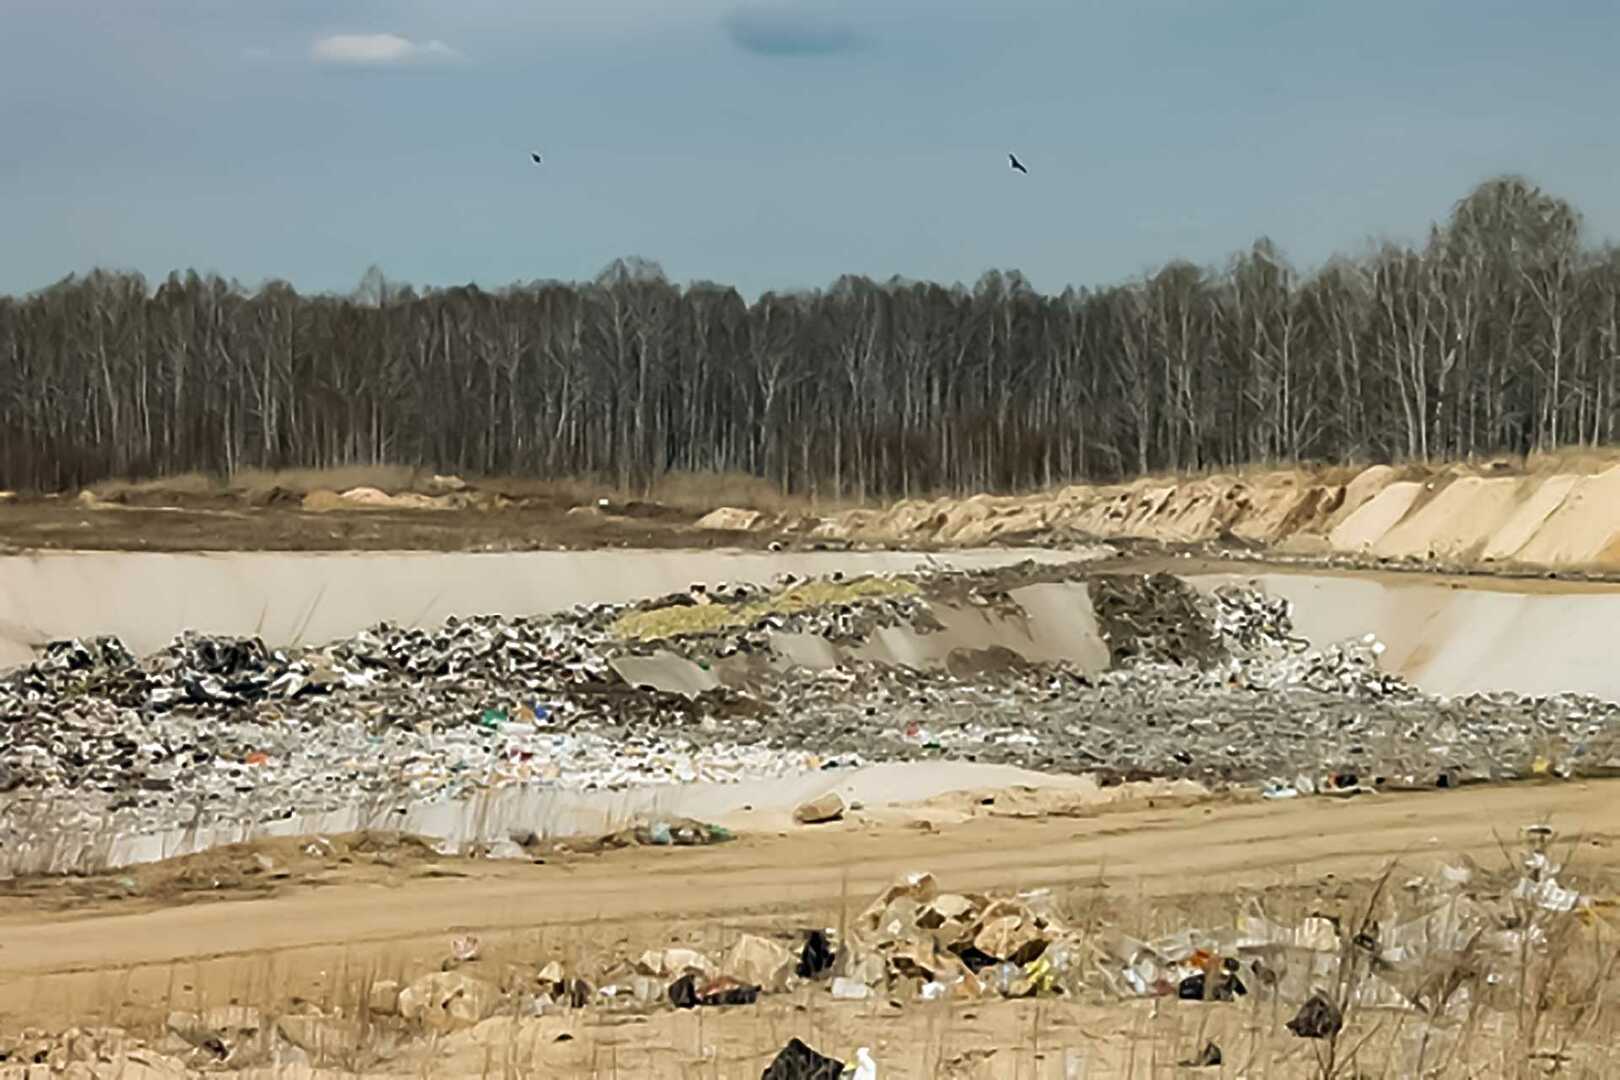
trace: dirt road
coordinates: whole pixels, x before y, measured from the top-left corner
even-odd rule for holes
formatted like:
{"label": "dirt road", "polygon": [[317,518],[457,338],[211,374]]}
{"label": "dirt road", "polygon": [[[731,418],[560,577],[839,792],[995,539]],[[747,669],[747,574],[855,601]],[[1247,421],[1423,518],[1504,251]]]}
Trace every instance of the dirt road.
{"label": "dirt road", "polygon": [[12,909],[0,917],[0,1020],[11,1023],[113,1007],[160,1010],[180,991],[220,1002],[272,976],[278,992],[318,1000],[355,972],[407,974],[437,967],[450,934],[473,931],[512,960],[528,962],[562,950],[612,952],[750,926],[830,925],[907,870],[929,870],[953,890],[1054,887],[1079,893],[1094,890],[1115,905],[1373,876],[1393,858],[1418,869],[1468,853],[1487,865],[1501,862],[1497,837],[1513,843],[1522,824],[1547,821],[1579,844],[1579,866],[1595,870],[1620,864],[1620,820],[1613,811],[1620,781],[1475,788],[1449,793],[1365,796],[1342,802],[1323,799],[1126,806],[1081,817],[1005,818],[988,807],[966,822],[946,807],[918,809],[910,823],[847,823],[758,837],[708,849],[636,849],[535,864],[460,860],[403,868],[390,881],[337,864],[314,887],[292,885],[276,896],[165,907],[139,897],[66,913]]}

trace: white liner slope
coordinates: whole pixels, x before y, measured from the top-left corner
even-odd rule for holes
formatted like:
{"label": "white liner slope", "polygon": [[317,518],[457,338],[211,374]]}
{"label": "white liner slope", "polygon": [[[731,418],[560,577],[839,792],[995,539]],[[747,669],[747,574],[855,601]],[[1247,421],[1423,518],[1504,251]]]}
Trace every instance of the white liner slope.
{"label": "white liner slope", "polygon": [[1251,584],[1293,602],[1295,630],[1315,643],[1330,643],[1373,632],[1387,647],[1380,663],[1431,693],[1449,696],[1507,690],[1530,695],[1577,693],[1620,701],[1620,664],[1615,661],[1614,640],[1620,625],[1620,588],[1561,591],[1518,591],[1501,587],[1470,588],[1459,583],[1392,576],[1276,573],[1257,575],[1209,575],[1188,579],[1203,589],[1226,583]]}
{"label": "white liner slope", "polygon": [[[0,660],[25,661],[32,645],[49,638],[116,633],[140,653],[159,648],[183,627],[229,634],[261,633],[271,644],[331,640],[381,620],[430,625],[451,614],[538,613],[582,602],[618,601],[682,590],[692,581],[763,581],[780,572],[813,573],[911,570],[923,557],[901,553],[602,552],[477,555],[409,554],[218,554],[58,553],[0,558]],[[1613,662],[1611,642],[1620,621],[1620,589],[1514,591],[1500,583],[1463,583],[1387,576],[1277,573],[1257,576],[1208,573],[1191,579],[1200,589],[1249,582],[1294,601],[1297,630],[1319,644],[1372,633],[1388,644],[1384,664],[1432,692],[1449,695],[1497,689],[1544,695],[1572,691],[1620,700],[1620,665]],[[51,851],[11,852],[15,866],[123,865],[264,835],[340,832],[367,826],[400,828],[442,838],[450,845],[505,839],[515,831],[555,836],[606,832],[647,816],[686,816],[755,828],[778,828],[795,804],[834,787],[871,808],[926,799],[952,791],[1019,784],[1084,788],[1089,780],[967,764],[885,765],[735,785],[662,786],[610,793],[510,787],[472,800],[344,810],[265,826],[137,836],[67,838]],[[859,652],[905,663],[939,663],[950,648],[1001,645],[1036,660],[1066,659],[1092,671],[1107,661],[1083,586],[1038,584],[1017,591],[1027,617],[1009,622],[968,608],[942,612],[949,629],[938,636],[885,631]],[[939,566],[980,567],[1024,560],[1071,561],[1084,556],[1050,551],[997,550],[933,557]],[[800,642],[810,664],[835,660],[825,642]],[[670,658],[649,661],[631,676],[668,678]]]}
{"label": "white liner slope", "polygon": [[852,770],[812,772],[797,776],[728,784],[661,785],[613,792],[588,792],[514,787],[495,790],[470,799],[415,803],[402,814],[383,808],[356,807],[259,825],[119,836],[74,836],[61,838],[48,849],[9,851],[4,865],[9,872],[49,872],[132,865],[197,852],[215,846],[274,836],[334,835],[366,828],[397,829],[438,839],[445,851],[465,850],[469,845],[494,843],[531,832],[543,838],[604,835],[638,821],[688,817],[751,832],[795,828],[790,817],[795,806],[833,790],[840,793],[847,804],[878,815],[954,792],[1025,787],[1066,792],[1083,802],[1105,803],[1127,795],[1196,794],[1204,789],[1188,781],[1164,781],[1102,789],[1091,776],[1053,776],[1010,766],[956,762],[875,764]]}
{"label": "white liner slope", "polygon": [[409,626],[437,625],[447,617],[483,614],[532,615],[565,609],[577,603],[622,602],[685,590],[695,581],[767,582],[777,573],[811,574],[910,571],[926,560],[940,566],[973,569],[1032,560],[1057,563],[1084,560],[1086,552],[997,549],[928,556],[902,552],[825,552],[769,553],[714,550],[617,550],[507,553],[239,552],[199,553],[47,552],[0,557],[0,668],[30,661],[33,649],[53,639],[113,633],[139,656],[159,650],[185,628],[212,634],[260,635],[272,648],[295,643],[317,644],[353,634],[382,620]]}

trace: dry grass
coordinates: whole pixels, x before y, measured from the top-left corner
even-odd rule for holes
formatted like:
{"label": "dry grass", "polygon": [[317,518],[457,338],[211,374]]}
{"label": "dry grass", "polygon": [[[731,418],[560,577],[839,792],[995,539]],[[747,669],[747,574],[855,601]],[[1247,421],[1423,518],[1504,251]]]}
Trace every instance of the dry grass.
{"label": "dry grass", "polygon": [[[315,956],[264,956],[255,966],[220,958],[170,968],[105,974],[91,991],[59,1003],[73,1023],[116,1026],[171,1053],[182,1049],[166,1030],[169,1015],[230,1005],[260,1010],[264,1035],[225,1067],[308,1058],[327,1075],[387,1077],[753,1077],[792,1035],[847,1060],[857,1045],[873,1046],[885,1080],[1222,1076],[1324,1080],[1606,1077],[1620,1074],[1620,1031],[1612,1013],[1620,993],[1610,926],[1601,919],[1554,915],[1526,902],[1510,910],[1527,944],[1512,975],[1493,984],[1473,946],[1453,951],[1432,976],[1426,1008],[1373,1008],[1358,1004],[1354,988],[1377,964],[1356,941],[1426,908],[1403,891],[1394,866],[1374,879],[1263,889],[1240,895],[1203,894],[1161,904],[1113,893],[1102,869],[1094,884],[1061,897],[1067,922],[1091,939],[1114,927],[1144,937],[1193,925],[1220,926],[1260,896],[1268,916],[1286,922],[1325,912],[1340,922],[1338,973],[1324,988],[1342,1004],[1345,1027],[1331,1039],[1304,1040],[1286,1031],[1295,1006],[1258,990],[1231,1004],[1169,1000],[1119,1001],[1087,994],[1063,999],[921,1002],[903,988],[864,1002],[833,1002],[823,986],[761,999],[759,1006],[680,1013],[662,1003],[601,999],[580,1012],[563,1009],[530,1019],[539,968],[557,960],[568,974],[626,986],[630,964],[641,949],[680,945],[721,956],[745,930],[792,941],[798,926],[700,923],[668,931],[604,925],[549,928],[487,942],[484,956],[458,969],[506,993],[494,1016],[471,1031],[403,1019],[373,1007],[384,982],[405,985],[437,969],[450,935],[386,958],[336,945]],[[1179,1066],[1211,1042],[1221,1047],[1224,1065],[1206,1073],[1184,1073]],[[845,899],[834,921],[846,926],[865,897]],[[1103,952],[1092,949],[1084,963],[1102,963]]]}
{"label": "dry grass", "polygon": [[[1315,917],[1332,920],[1340,945],[1320,988],[1343,1014],[1343,1031],[1322,1041],[1291,1039],[1283,1026],[1295,1010],[1279,1000],[1250,1000],[1251,1017],[1238,1046],[1225,1043],[1227,1065],[1244,1064],[1238,1075],[1306,1077],[1317,1080],[1363,1077],[1606,1077],[1620,1074],[1620,1022],[1620,951],[1612,898],[1620,886],[1612,877],[1579,876],[1579,840],[1571,839],[1556,856],[1565,865],[1565,884],[1579,885],[1587,900],[1571,914],[1560,913],[1512,892],[1527,853],[1502,845],[1502,866],[1478,868],[1468,885],[1438,894],[1418,889],[1394,861],[1375,879],[1282,883],[1232,894],[1196,893],[1168,902],[1110,895],[1101,876],[1095,888],[1072,890],[1061,899],[1069,923],[1094,934],[1109,926],[1145,941],[1193,927],[1220,929],[1242,910],[1290,927]],[[1495,913],[1488,925],[1521,943],[1512,954],[1491,953],[1479,932],[1460,945],[1449,931],[1435,930],[1437,914],[1479,901]],[[1379,982],[1409,999],[1406,1009],[1367,1005],[1362,989]],[[1383,958],[1392,941],[1407,940],[1414,926],[1422,932],[1401,967],[1393,970]]]}
{"label": "dry grass", "polygon": [[768,480],[738,471],[705,472],[673,471],[656,480],[647,490],[626,494],[610,478],[589,476],[546,479],[516,476],[484,477],[469,475],[465,478],[478,489],[498,491],[512,498],[533,498],[588,506],[605,497],[615,504],[646,502],[673,510],[699,514],[724,506],[775,514],[830,513],[871,504],[848,498],[830,499],[797,494],[785,494]]}
{"label": "dry grass", "polygon": [[[672,510],[702,513],[724,505],[781,514],[837,511],[864,505],[853,499],[828,499],[784,494],[770,481],[741,472],[675,472],[666,473],[646,490],[625,494],[612,479],[592,476],[549,478],[509,475],[461,474],[471,487],[512,497],[588,506],[605,497],[615,503],[651,503]],[[373,487],[393,495],[407,492],[434,493],[433,470],[391,465],[275,470],[243,469],[227,477],[195,472],[142,480],[105,480],[88,488],[102,500],[137,499],[235,497],[250,501],[277,491],[298,497],[317,491],[344,491],[357,487]]]}
{"label": "dry grass", "polygon": [[155,497],[164,495],[202,497],[233,496],[248,498],[265,495],[276,490],[300,496],[318,490],[342,491],[357,487],[373,487],[392,493],[425,489],[432,472],[397,466],[378,465],[314,469],[267,470],[245,469],[226,477],[200,473],[189,473],[138,481],[108,480],[93,485],[90,490],[100,497],[110,499],[118,496]]}
{"label": "dry grass", "polygon": [[[814,512],[826,514],[862,507],[882,506],[897,500],[818,497],[783,493],[770,480],[738,471],[673,471],[662,476],[644,491],[625,493],[612,478],[595,476],[540,478],[527,476],[463,474],[472,486],[517,497],[544,498],[588,504],[602,497],[640,499],[674,509],[701,512],[725,505],[774,513]],[[429,491],[433,470],[395,465],[358,465],[323,469],[241,470],[227,477],[195,472],[137,481],[108,479],[89,488],[99,496],[261,496],[275,490],[301,495],[318,490],[344,491],[354,487],[374,487],[387,492]],[[1577,447],[1519,455],[1506,454],[1462,460],[1393,463],[1400,478],[1422,480],[1455,475],[1519,476],[1561,473],[1592,475],[1620,464],[1620,447]],[[1369,463],[1271,462],[1178,471],[1159,471],[1113,483],[1061,485],[1111,488],[1153,486],[1226,478],[1261,484],[1284,478],[1314,484],[1343,484],[1365,469]],[[961,493],[945,490],[913,492],[912,502],[963,497]],[[1013,496],[1038,496],[1054,489],[1036,485],[998,493]]]}

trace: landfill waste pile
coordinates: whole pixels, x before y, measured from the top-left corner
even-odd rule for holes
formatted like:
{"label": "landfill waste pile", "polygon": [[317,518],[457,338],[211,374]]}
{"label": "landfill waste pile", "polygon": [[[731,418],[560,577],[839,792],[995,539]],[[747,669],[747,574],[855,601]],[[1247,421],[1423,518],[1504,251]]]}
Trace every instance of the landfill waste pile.
{"label": "landfill waste pile", "polygon": [[[1620,767],[1620,707],[1586,698],[1494,695],[1446,700],[1425,695],[1378,668],[1379,643],[1367,640],[1316,647],[1292,634],[1287,603],[1244,588],[1203,595],[1173,576],[1088,575],[1076,569],[1031,568],[705,587],[639,604],[584,606],[555,616],[452,618],[433,630],[382,626],[320,647],[271,649],[258,640],[185,634],[157,654],[137,659],[114,638],[51,643],[35,663],[0,677],[0,845],[63,827],[134,833],[187,826],[265,822],[354,806],[393,807],[524,784],[578,790],[762,778],[877,762],[950,758],[1120,779],[1167,777],[1265,786],[1272,797],[1403,787],[1436,787],[1537,775],[1594,775]],[[851,646],[895,626],[923,636],[938,631],[944,607],[973,606],[990,617],[1017,612],[1010,591],[1029,580],[1083,582],[1112,663],[1100,673],[1064,663],[1032,663],[1005,647],[914,669],[843,653],[834,667],[790,664],[778,646],[791,635]],[[678,694],[626,679],[613,665],[663,651],[715,677],[709,690]]]}

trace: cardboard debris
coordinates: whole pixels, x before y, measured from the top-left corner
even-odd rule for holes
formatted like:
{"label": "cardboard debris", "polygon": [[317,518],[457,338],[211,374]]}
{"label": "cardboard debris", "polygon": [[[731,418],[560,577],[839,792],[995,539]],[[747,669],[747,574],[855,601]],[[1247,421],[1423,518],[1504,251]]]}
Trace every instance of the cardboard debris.
{"label": "cardboard debris", "polygon": [[767,992],[778,992],[786,988],[793,974],[798,960],[791,951],[774,941],[753,934],[743,934],[736,942],[721,965],[721,971],[725,974],[746,983],[757,985]]}
{"label": "cardboard debris", "polygon": [[459,972],[433,972],[413,982],[400,993],[398,1000],[398,1013],[403,1019],[420,1024],[429,1030],[444,1031],[473,1026],[492,1014],[503,996],[497,988],[484,980]]}

